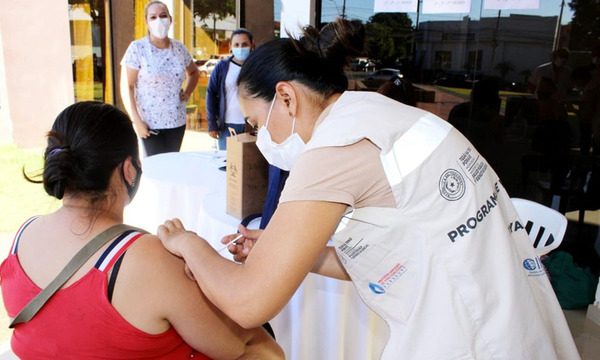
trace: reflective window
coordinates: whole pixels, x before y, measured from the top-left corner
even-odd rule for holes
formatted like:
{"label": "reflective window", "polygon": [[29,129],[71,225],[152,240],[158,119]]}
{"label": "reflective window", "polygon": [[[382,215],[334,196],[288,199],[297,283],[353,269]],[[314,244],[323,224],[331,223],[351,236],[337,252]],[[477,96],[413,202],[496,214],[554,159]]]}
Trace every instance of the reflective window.
{"label": "reflective window", "polygon": [[71,51],[75,97],[75,101],[92,100],[104,101],[105,97],[112,98],[112,94],[104,92],[111,91],[105,86],[106,64],[106,35],[105,2],[100,0],[69,0],[69,18],[71,33]]}
{"label": "reflective window", "polygon": [[[600,8],[597,1],[571,0],[540,0],[538,9],[520,10],[485,9],[486,0],[472,0],[470,11],[459,13],[441,9],[439,14],[426,13],[424,5],[428,0],[419,0],[419,11],[404,13],[374,13],[374,0],[321,0],[320,24],[325,24],[339,16],[360,20],[366,25],[368,46],[365,55],[351,62],[347,73],[354,89],[375,91],[386,79],[377,80],[374,75],[380,68],[396,68],[411,82],[418,106],[447,120],[466,136],[491,165],[512,197],[523,197],[551,206],[583,225],[579,210],[600,208],[600,58],[600,29],[597,24]],[[373,61],[374,67],[360,66]],[[437,4],[460,3],[448,1]],[[597,232],[592,230],[593,242]]]}

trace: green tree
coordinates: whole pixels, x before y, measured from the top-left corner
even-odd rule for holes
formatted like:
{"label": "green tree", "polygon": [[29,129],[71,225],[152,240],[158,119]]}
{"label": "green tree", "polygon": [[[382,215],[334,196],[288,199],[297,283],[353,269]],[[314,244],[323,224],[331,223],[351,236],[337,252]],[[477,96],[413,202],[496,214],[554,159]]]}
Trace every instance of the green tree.
{"label": "green tree", "polygon": [[194,16],[198,16],[202,19],[213,19],[213,40],[216,40],[216,21],[224,19],[231,15],[236,16],[236,0],[193,0],[193,12]]}
{"label": "green tree", "polygon": [[570,50],[588,50],[600,42],[600,0],[571,0],[568,5],[574,13],[571,23],[572,27],[569,46]]}
{"label": "green tree", "polygon": [[367,55],[371,58],[381,60],[384,66],[393,64],[396,59],[406,59],[411,52],[410,47],[412,43],[414,32],[412,25],[412,20],[408,17],[406,13],[377,13],[369,19],[369,22],[365,24]]}

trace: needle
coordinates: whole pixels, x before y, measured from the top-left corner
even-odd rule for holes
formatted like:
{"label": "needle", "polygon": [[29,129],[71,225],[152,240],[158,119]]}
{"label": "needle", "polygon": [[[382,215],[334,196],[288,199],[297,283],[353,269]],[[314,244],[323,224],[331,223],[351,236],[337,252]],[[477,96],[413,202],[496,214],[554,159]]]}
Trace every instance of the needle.
{"label": "needle", "polygon": [[229,242],[221,248],[217,250],[217,252],[221,252],[226,249],[232,244],[233,244],[238,240],[243,237],[243,234],[239,234],[238,236]]}

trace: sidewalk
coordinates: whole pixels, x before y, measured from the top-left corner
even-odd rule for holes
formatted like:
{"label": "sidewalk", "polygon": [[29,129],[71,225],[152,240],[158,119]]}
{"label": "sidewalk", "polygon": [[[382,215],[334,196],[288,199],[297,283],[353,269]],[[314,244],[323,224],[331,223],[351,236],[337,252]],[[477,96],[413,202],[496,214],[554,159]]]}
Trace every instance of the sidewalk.
{"label": "sidewalk", "polygon": [[458,104],[462,103],[468,100],[461,97],[444,91],[434,86],[419,84],[418,83],[418,87],[422,89],[435,92],[435,102],[431,103],[419,102],[417,106],[422,109],[430,112],[445,120],[448,120],[448,116],[453,107]]}

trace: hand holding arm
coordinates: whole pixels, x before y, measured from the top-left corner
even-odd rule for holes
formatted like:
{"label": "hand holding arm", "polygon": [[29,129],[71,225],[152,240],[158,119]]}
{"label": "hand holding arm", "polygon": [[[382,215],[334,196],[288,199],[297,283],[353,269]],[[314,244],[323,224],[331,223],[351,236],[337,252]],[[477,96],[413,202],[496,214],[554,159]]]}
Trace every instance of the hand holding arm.
{"label": "hand holding arm", "polygon": [[186,230],[180,219],[174,217],[174,219],[165,221],[165,224],[159,226],[157,232],[158,237],[160,238],[164,247],[175,256],[182,257],[182,253],[181,248],[185,246],[185,243],[203,241],[203,239],[193,232]]}
{"label": "hand holding arm", "polygon": [[188,345],[200,352],[213,359],[284,359],[284,353],[274,340],[262,327],[244,329],[226,316],[207,299],[195,282],[189,280],[182,271],[184,262],[168,253],[157,238],[151,235],[147,235],[137,240],[128,250],[127,256],[123,262],[113,297],[113,304],[119,312],[125,314],[126,319],[139,329],[152,333],[162,333],[171,325]]}
{"label": "hand holding arm", "polygon": [[[346,208],[346,204],[312,201],[295,201],[279,205],[269,223],[243,264],[233,262],[222,257],[207,243],[194,234],[181,229],[174,221],[168,221],[159,228],[158,234],[167,249],[185,260],[205,295],[222,311],[243,327],[250,328],[261,325],[275,316],[289,300],[318,260],[329,239],[335,230]],[[240,309],[253,309],[253,311],[240,311]]]}

